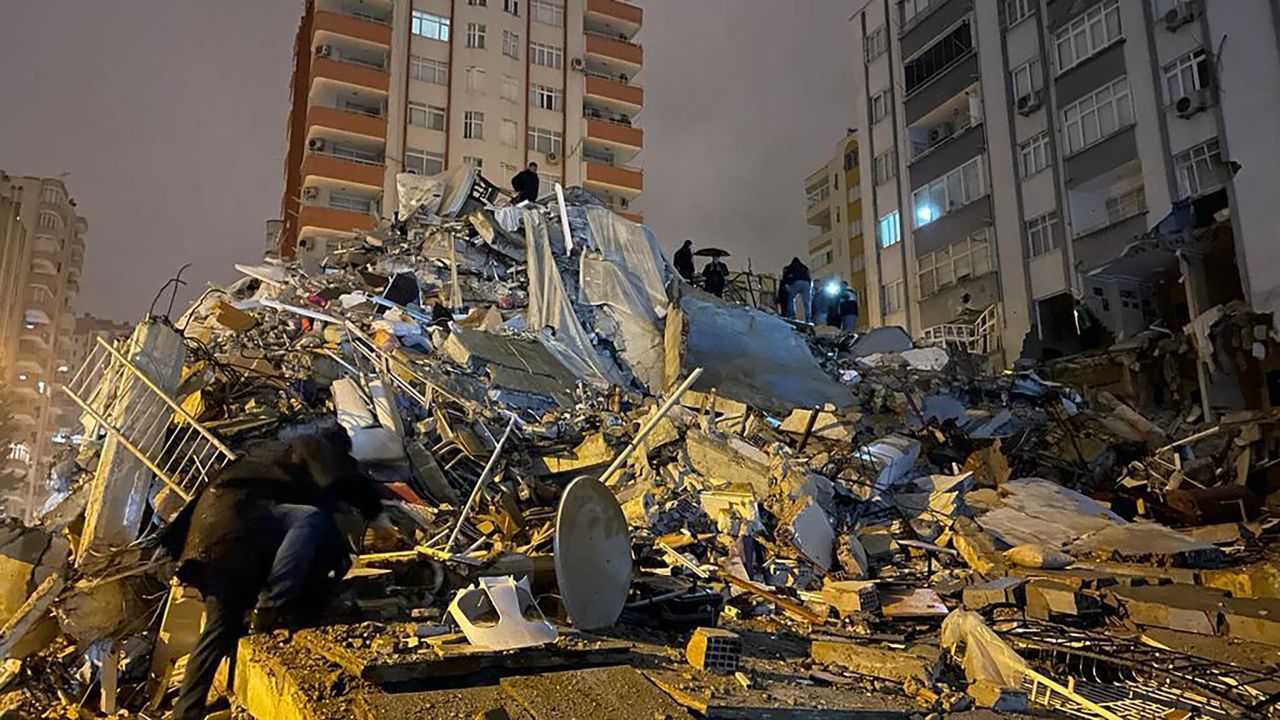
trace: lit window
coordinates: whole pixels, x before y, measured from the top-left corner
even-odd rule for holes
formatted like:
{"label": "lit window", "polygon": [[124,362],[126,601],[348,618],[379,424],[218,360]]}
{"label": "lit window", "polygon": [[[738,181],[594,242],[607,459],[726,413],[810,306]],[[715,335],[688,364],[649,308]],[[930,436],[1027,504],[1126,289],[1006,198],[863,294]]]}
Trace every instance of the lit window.
{"label": "lit window", "polygon": [[547,0],[532,0],[532,19],[536,22],[552,26],[559,27],[564,26],[564,11],[563,7]]}
{"label": "lit window", "polygon": [[503,34],[503,54],[513,59],[519,59],[520,39],[518,34],[504,29]]}
{"label": "lit window", "polygon": [[563,50],[559,47],[547,44],[536,42],[531,42],[529,50],[530,54],[530,61],[532,64],[556,69],[561,69],[563,65]]}
{"label": "lit window", "polygon": [[970,203],[985,195],[987,191],[981,158],[976,157],[925,186],[913,192],[913,206],[915,213],[915,227],[922,227],[945,215]]}
{"label": "lit window", "polygon": [[1024,179],[1032,176],[1048,167],[1049,163],[1049,140],[1047,132],[1042,132],[1018,146],[1019,167],[1021,174]]}
{"label": "lit window", "polygon": [[465,111],[464,116],[464,130],[463,137],[466,139],[483,139],[483,133],[484,113],[477,111]]}
{"label": "lit window", "polygon": [[1025,222],[1030,257],[1038,257],[1046,254],[1058,247],[1059,242],[1056,229],[1058,222],[1057,212],[1050,212],[1031,219]]}
{"label": "lit window", "polygon": [[1035,58],[1019,66],[1011,71],[1013,94],[1015,99],[1031,95],[1035,91],[1040,89],[1043,84],[1040,59]]}
{"label": "lit window", "polygon": [[1229,177],[1228,168],[1221,158],[1218,138],[1215,138],[1192,147],[1174,157],[1174,163],[1179,185],[1180,197],[1189,198],[1205,194],[1224,185]]}
{"label": "lit window", "polygon": [[406,152],[404,164],[405,171],[425,175],[436,175],[443,171],[444,167],[443,158],[440,154],[409,148]]}
{"label": "lit window", "polygon": [[487,29],[485,24],[472,22],[468,24],[466,46],[472,49],[484,49]]}
{"label": "lit window", "polygon": [[504,0],[504,11],[515,16],[519,17],[519,0]]}
{"label": "lit window", "polygon": [[1066,154],[1075,153],[1134,123],[1132,102],[1126,77],[1123,76],[1062,109],[1064,143]]}
{"label": "lit window", "polygon": [[1057,71],[1061,73],[1075,66],[1111,44],[1122,36],[1119,6],[1118,0],[1109,0],[1095,6],[1073,20],[1065,27],[1059,30],[1055,36],[1055,46]]}
{"label": "lit window", "polygon": [[440,85],[448,85],[448,62],[417,56],[410,56],[410,74],[412,79]]}
{"label": "lit window", "polygon": [[562,91],[559,89],[535,84],[530,87],[531,103],[536,107],[552,111],[560,111],[562,106]]}
{"label": "lit window", "polygon": [[1176,103],[1180,98],[1192,95],[1195,91],[1209,88],[1211,84],[1211,70],[1208,54],[1201,48],[1180,57],[1164,67],[1164,72],[1167,100],[1171,104]]}
{"label": "lit window", "polygon": [[413,10],[411,20],[411,32],[416,35],[446,42],[450,39],[450,18],[417,10]]}
{"label": "lit window", "polygon": [[900,226],[899,220],[900,216],[899,212],[895,210],[881,217],[878,222],[877,227],[877,239],[880,247],[885,248],[892,246],[901,241]]}
{"label": "lit window", "polygon": [[530,127],[528,133],[528,144],[530,150],[545,154],[562,154],[563,138],[562,133],[537,127]]}

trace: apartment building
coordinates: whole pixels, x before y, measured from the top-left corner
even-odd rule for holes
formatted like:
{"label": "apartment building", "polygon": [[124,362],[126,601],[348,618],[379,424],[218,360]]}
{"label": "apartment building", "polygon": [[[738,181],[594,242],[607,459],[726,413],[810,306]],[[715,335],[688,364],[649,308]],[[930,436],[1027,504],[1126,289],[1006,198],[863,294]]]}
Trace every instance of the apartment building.
{"label": "apartment building", "polygon": [[615,209],[639,221],[631,206],[643,189],[643,172],[635,165],[644,140],[635,118],[644,105],[644,92],[635,79],[643,67],[643,49],[634,40],[643,23],[643,10],[620,0],[308,0],[296,37],[280,255],[321,254],[394,212],[396,173],[434,174],[467,162],[480,167],[487,179],[510,190],[510,179],[530,162],[537,162],[545,190],[552,182],[586,187]]}
{"label": "apartment building", "polygon": [[[865,242],[862,236],[862,213],[861,170],[856,133],[850,131],[839,143],[832,158],[805,179],[806,221],[814,231],[807,243],[808,256],[807,261],[816,284],[832,281],[848,281],[860,299],[866,298]],[[867,320],[865,314],[859,316],[859,328],[866,327]]]}
{"label": "apartment building", "polygon": [[[1007,364],[1017,358],[1029,333],[1058,352],[1080,350],[1081,317],[1093,316],[1121,339],[1147,327],[1158,315],[1184,319],[1204,302],[1155,292],[1191,264],[1200,269],[1239,266],[1239,293],[1262,311],[1280,304],[1274,259],[1280,253],[1261,201],[1276,186],[1280,148],[1275,130],[1262,127],[1280,108],[1280,9],[1267,0],[872,0],[851,18],[855,47],[865,61],[857,86],[857,127],[867,168],[862,172],[863,202],[877,229],[866,241],[873,322],[902,325],[916,336],[961,340]],[[1139,262],[1133,244],[1166,217],[1217,191],[1226,195],[1233,238],[1229,262],[1205,243],[1172,248],[1168,242]],[[1230,273],[1215,272],[1215,283],[1230,289]]]}
{"label": "apartment building", "polygon": [[12,355],[6,358],[4,370],[15,437],[3,470],[10,480],[20,479],[18,490],[5,500],[8,511],[28,514],[44,500],[42,477],[47,467],[51,438],[66,421],[58,398],[59,378],[69,370],[61,354],[69,345],[76,324],[71,308],[78,291],[85,250],[86,220],[77,214],[75,203],[62,180],[54,178],[18,177],[0,174],[0,196],[15,204],[28,247],[11,279],[18,290],[17,316],[5,319],[17,336],[4,338],[5,347],[12,347]]}

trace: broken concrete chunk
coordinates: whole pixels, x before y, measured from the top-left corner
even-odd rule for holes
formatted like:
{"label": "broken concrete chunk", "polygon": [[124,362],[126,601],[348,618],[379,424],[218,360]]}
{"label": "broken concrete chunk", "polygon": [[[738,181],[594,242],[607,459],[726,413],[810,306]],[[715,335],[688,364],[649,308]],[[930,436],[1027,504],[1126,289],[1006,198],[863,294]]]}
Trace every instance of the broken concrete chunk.
{"label": "broken concrete chunk", "polygon": [[879,611],[880,607],[879,593],[874,582],[868,581],[836,581],[826,580],[823,585],[821,593],[824,602],[836,610],[839,617],[844,618],[856,613],[874,613]]}
{"label": "broken concrete chunk", "polygon": [[832,665],[836,665],[858,674],[899,683],[914,681],[926,686],[932,686],[942,666],[942,651],[939,646],[926,643],[912,643],[904,650],[896,650],[839,640],[816,640],[811,643],[810,655],[815,662]]}
{"label": "broken concrete chunk", "polygon": [[1066,549],[1077,557],[1087,556],[1099,560],[1113,560],[1125,562],[1144,562],[1158,565],[1195,568],[1219,565],[1224,557],[1222,549],[1164,526],[1148,522],[1142,522],[1107,527],[1083,536]]}
{"label": "broken concrete chunk", "polygon": [[718,674],[733,674],[738,669],[742,653],[742,643],[738,634],[720,628],[698,627],[686,647],[686,658],[690,665],[698,669]]}
{"label": "broken concrete chunk", "polygon": [[686,435],[685,451],[690,465],[702,476],[717,483],[750,487],[757,497],[763,498],[768,495],[770,488],[771,460],[766,453],[752,445],[737,438],[711,435],[700,430],[692,429]]}
{"label": "broken concrete chunk", "polygon": [[776,534],[778,541],[788,543],[814,564],[821,572],[830,569],[833,559],[835,535],[826,513],[821,509],[813,498],[806,497],[794,501],[780,518]]}
{"label": "broken concrete chunk", "polygon": [[1034,579],[1026,587],[1026,613],[1028,617],[1040,620],[1055,621],[1064,617],[1069,618],[1099,613],[1101,609],[1100,600],[1095,596],[1087,594],[1071,585],[1046,580]]}
{"label": "broken concrete chunk", "polygon": [[883,589],[880,594],[881,610],[885,617],[892,618],[938,618],[947,616],[949,610],[937,592],[929,588]]}
{"label": "broken concrete chunk", "polygon": [[1227,598],[1223,591],[1191,585],[1170,585],[1112,588],[1111,592],[1123,605],[1130,621],[1141,626],[1151,626],[1204,635],[1216,635],[1221,621],[1221,603]]}
{"label": "broken concrete chunk", "polygon": [[869,499],[900,483],[912,469],[921,451],[920,443],[913,439],[898,435],[890,435],[855,450],[855,456],[859,461],[867,464],[871,469],[871,486],[856,486],[850,490],[864,499]]}
{"label": "broken concrete chunk", "polygon": [[870,562],[867,551],[856,535],[851,533],[838,538],[836,544],[836,559],[842,571],[848,576],[857,580],[862,580],[869,577],[870,569]]}
{"label": "broken concrete chunk", "polygon": [[963,603],[966,608],[972,610],[981,610],[998,606],[1022,606],[1025,602],[1024,579],[1013,577],[1002,577],[983,583],[966,587],[962,592]]}
{"label": "broken concrete chunk", "polygon": [[1280,598],[1229,598],[1222,603],[1222,615],[1225,621],[1225,634],[1230,638],[1280,647]]}
{"label": "broken concrete chunk", "polygon": [[816,414],[811,431],[812,435],[832,440],[847,442],[854,438],[855,432],[853,427],[829,410],[796,409],[781,423],[780,430],[797,435],[803,435],[809,426],[811,416]]}
{"label": "broken concrete chunk", "polygon": [[979,680],[970,684],[966,690],[967,694],[973,699],[976,706],[993,710],[1000,713],[1024,713],[1028,711],[1029,699],[1027,691],[1019,688],[1005,688],[986,680]]}
{"label": "broken concrete chunk", "polygon": [[1050,569],[1064,569],[1074,564],[1074,558],[1058,549],[1039,544],[1023,544],[1005,551],[1003,555],[1009,562],[1020,567]]}
{"label": "broken concrete chunk", "polygon": [[1004,557],[997,548],[994,539],[969,518],[959,518],[952,527],[951,543],[968,566],[975,571],[987,577],[999,574],[1005,565]]}

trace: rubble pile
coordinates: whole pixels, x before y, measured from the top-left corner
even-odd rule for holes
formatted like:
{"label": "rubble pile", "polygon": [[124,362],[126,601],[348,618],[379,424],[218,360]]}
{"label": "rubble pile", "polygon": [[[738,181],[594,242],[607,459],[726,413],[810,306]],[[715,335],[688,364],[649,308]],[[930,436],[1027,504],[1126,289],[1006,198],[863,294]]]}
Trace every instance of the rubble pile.
{"label": "rubble pile", "polygon": [[[359,558],[321,627],[245,638],[227,683],[236,705],[260,717],[284,707],[295,717],[684,717],[858,716],[900,717],[986,708],[1017,713],[1036,705],[1093,717],[1274,717],[1280,694],[1280,579],[1274,550],[1278,415],[1264,408],[1209,419],[1186,379],[1162,400],[1179,424],[1147,419],[1151,397],[1116,384],[1063,382],[1068,365],[985,374],[983,361],[950,346],[918,346],[898,327],[853,336],[794,324],[763,310],[726,303],[678,281],[649,230],[617,216],[581,189],[538,205],[495,206],[495,190],[470,166],[430,178],[400,176],[400,219],[312,267],[274,262],[240,267],[241,281],[208,290],[177,320],[151,315],[126,343],[96,349],[66,388],[86,412],[79,454],[55,465],[55,496],[37,528],[0,527],[0,712],[102,715],[156,712],[170,702],[200,625],[200,597],[172,581],[173,562],[154,546],[165,527],[218,469],[258,445],[334,421],[352,438],[353,454],[379,480],[385,519],[351,529]],[[1236,307],[1166,353],[1268,354],[1272,340]]]}

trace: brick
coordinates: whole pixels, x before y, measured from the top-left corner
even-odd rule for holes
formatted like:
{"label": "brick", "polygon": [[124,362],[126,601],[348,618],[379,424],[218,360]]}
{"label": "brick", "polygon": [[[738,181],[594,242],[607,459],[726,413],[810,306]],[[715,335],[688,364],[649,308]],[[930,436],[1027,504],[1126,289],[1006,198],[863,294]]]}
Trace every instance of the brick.
{"label": "brick", "polygon": [[686,657],[690,665],[698,669],[719,674],[731,674],[737,671],[741,657],[742,645],[740,637],[731,631],[716,628],[700,627],[695,631],[686,648]]}

